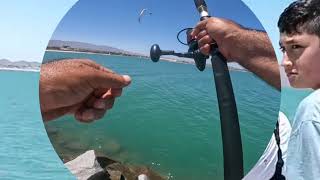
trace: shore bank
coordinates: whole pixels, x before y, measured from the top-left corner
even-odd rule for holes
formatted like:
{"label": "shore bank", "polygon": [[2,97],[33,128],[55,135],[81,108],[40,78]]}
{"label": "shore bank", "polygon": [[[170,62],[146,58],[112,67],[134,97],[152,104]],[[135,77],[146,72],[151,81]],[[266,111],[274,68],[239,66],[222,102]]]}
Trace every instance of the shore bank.
{"label": "shore bank", "polygon": [[0,67],[0,71],[16,71],[31,72],[40,72],[40,69],[31,69],[17,68],[12,68]]}

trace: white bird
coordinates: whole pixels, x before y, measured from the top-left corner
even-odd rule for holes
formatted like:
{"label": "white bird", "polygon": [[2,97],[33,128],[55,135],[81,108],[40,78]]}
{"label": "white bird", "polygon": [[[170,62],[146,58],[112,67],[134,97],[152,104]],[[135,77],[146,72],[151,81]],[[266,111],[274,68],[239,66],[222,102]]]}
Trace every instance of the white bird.
{"label": "white bird", "polygon": [[152,13],[150,12],[146,12],[150,10],[147,9],[145,8],[143,9],[142,9],[139,15],[139,16],[138,20],[140,24],[141,22],[141,20],[144,15],[149,14],[147,15],[152,15]]}

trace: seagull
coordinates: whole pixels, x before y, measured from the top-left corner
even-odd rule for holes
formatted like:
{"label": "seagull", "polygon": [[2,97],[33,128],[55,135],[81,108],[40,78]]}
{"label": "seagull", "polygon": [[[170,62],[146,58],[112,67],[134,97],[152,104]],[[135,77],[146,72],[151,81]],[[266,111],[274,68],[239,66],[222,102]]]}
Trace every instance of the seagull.
{"label": "seagull", "polygon": [[143,16],[149,14],[147,15],[152,15],[151,11],[150,13],[149,10],[146,8],[145,8],[141,10],[139,16],[138,20],[140,24],[141,22],[141,20]]}

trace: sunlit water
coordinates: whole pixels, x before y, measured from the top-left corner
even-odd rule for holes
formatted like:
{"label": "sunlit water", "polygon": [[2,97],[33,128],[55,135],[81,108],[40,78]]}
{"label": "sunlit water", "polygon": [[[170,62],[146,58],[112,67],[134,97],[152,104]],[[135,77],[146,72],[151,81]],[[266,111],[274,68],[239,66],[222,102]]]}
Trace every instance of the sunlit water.
{"label": "sunlit water", "polygon": [[35,72],[0,71],[1,92],[0,99],[0,168],[0,179],[8,180],[25,179],[39,180],[54,179],[74,179],[69,172],[64,167],[62,163],[58,158],[48,138],[41,118],[38,100],[38,87],[39,73]]}
{"label": "sunlit water", "polygon": [[[80,124],[71,117],[64,117],[60,119],[46,124],[50,137],[60,157],[72,158],[89,149],[94,149],[122,162],[148,166],[165,176],[170,173],[173,179],[223,179],[223,161],[218,108],[211,68],[207,68],[204,72],[197,71],[194,65],[179,64],[166,62],[153,63],[147,60],[130,57],[123,57],[50,52],[46,54],[45,59],[73,58],[79,57],[92,59],[119,73],[128,74],[132,77],[133,81],[104,119],[90,124]],[[1,110],[0,139],[1,145],[0,152],[0,176],[5,179],[68,179],[72,178],[54,152],[46,135],[41,119],[38,101],[38,82],[39,74],[35,72],[0,71],[0,79],[2,83],[2,95],[0,99]],[[246,172],[253,166],[263,151],[272,133],[279,109],[280,93],[270,87],[250,73],[244,72],[231,72],[238,109],[242,136],[244,156],[244,164]],[[311,91],[303,90],[297,91],[290,88],[284,88],[282,95],[283,102],[281,108],[291,120],[299,101]]]}
{"label": "sunlit water", "polygon": [[[104,118],[91,124],[80,124],[71,117],[64,117],[46,125],[47,130],[54,145],[60,157],[65,158],[73,157],[89,149],[93,149],[102,152],[115,159],[132,164],[139,164],[149,166],[164,175],[170,174],[175,179],[223,179],[223,163],[221,135],[219,119],[218,107],[211,68],[207,68],[205,72],[199,72],[194,65],[165,62],[154,63],[149,60],[130,57],[108,56],[92,54],[47,52],[44,59],[48,60],[66,58],[89,58],[121,74],[129,74],[133,80],[131,85],[124,90],[123,94]],[[243,145],[244,157],[244,164],[246,172],[254,165],[264,150],[273,130],[277,117],[280,104],[280,93],[270,87],[250,73],[233,71],[231,73],[239,114]]]}

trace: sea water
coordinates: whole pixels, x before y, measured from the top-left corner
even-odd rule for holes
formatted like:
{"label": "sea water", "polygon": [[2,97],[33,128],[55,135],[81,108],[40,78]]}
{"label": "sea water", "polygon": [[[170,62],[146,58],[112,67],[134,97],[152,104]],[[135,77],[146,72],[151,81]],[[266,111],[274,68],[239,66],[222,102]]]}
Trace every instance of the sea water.
{"label": "sea water", "polygon": [[35,72],[5,71],[0,71],[1,92],[0,99],[0,168],[0,179],[30,179],[34,180],[55,179],[74,179],[73,177],[58,158],[49,140],[42,121],[40,113],[39,102],[38,89],[39,73]]}
{"label": "sea water", "polygon": [[[1,116],[0,131],[1,141],[0,156],[0,179],[73,179],[69,172],[65,169],[59,157],[72,158],[89,149],[94,149],[103,153],[114,159],[127,163],[148,166],[165,176],[171,176],[171,179],[223,179],[223,165],[221,136],[218,107],[211,68],[207,68],[204,72],[197,71],[195,65],[164,62],[153,63],[149,60],[132,57],[109,56],[78,53],[67,53],[47,52],[44,59],[77,58],[89,58],[121,74],[129,74],[132,78],[132,83],[129,87],[124,89],[122,96],[118,98],[114,106],[103,119],[90,124],[80,124],[70,116],[64,117],[46,124],[50,139],[59,155],[55,154],[54,150],[49,141],[41,119],[38,101],[38,85],[39,73],[33,72],[0,71],[0,79],[2,84],[0,100]],[[275,90],[257,78],[252,73],[231,71],[231,75],[238,108],[243,146],[245,171],[248,172],[258,159],[264,150],[271,136],[277,117],[280,104],[280,93]],[[296,106],[309,92],[303,91],[297,96],[294,90],[288,88],[283,90],[281,108],[289,117],[293,116]]]}
{"label": "sea water", "polygon": [[307,97],[312,91],[311,89],[301,89],[288,87],[284,87],[282,88],[281,99],[281,106],[280,108],[282,112],[284,112],[288,118],[291,124],[293,123],[294,117],[299,104],[303,98]]}
{"label": "sea water", "polygon": [[[72,58],[86,58],[91,59],[121,74],[129,74],[132,78],[132,83],[129,87],[124,89],[123,94],[116,102],[112,110],[108,111],[106,116],[101,120],[90,124],[81,124],[68,116],[46,124],[52,142],[61,158],[72,158],[89,149],[93,149],[102,152],[115,159],[127,163],[149,166],[164,175],[170,174],[175,179],[223,179],[223,158],[218,106],[211,68],[207,68],[205,72],[199,72],[193,64],[181,64],[161,61],[155,64],[149,60],[135,57],[108,56],[104,55],[76,53],[46,52],[44,59],[48,61],[53,59]],[[264,150],[272,134],[280,106],[280,93],[266,84],[251,73],[246,72],[232,71],[231,73],[239,115],[242,137],[244,157],[244,165],[246,173],[254,165]]]}

